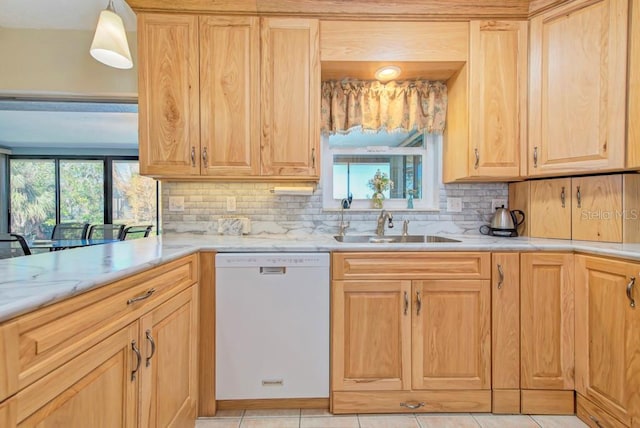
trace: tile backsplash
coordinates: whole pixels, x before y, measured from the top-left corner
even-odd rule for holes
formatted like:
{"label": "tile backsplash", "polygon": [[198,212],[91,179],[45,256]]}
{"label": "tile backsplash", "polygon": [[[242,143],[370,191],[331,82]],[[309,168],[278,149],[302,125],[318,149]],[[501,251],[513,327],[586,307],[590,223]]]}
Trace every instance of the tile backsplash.
{"label": "tile backsplash", "polygon": [[[312,196],[276,195],[269,191],[275,186],[292,186],[292,183],[229,183],[207,182],[163,182],[162,187],[162,233],[191,233],[218,234],[218,219],[225,216],[241,216],[251,218],[251,234],[295,234],[312,233],[337,234],[341,211],[322,211],[322,190],[319,185]],[[394,212],[395,229],[390,234],[400,234],[403,220],[410,220],[409,233],[414,234],[457,233],[477,234],[479,226],[491,220],[491,199],[508,199],[508,187],[506,183],[443,184],[440,189],[440,211],[405,210]],[[344,210],[344,220],[351,222],[347,233],[370,233],[375,231],[378,212]],[[447,212],[446,197],[462,198],[462,212]],[[169,197],[184,197],[184,211],[169,211]],[[236,197],[236,211],[226,212],[228,195]]]}

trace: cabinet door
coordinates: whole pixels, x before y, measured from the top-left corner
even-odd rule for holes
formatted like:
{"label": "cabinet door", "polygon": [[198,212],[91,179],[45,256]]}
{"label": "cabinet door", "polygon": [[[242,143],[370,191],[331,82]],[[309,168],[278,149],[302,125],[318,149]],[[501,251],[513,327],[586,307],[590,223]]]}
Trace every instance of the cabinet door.
{"label": "cabinet door", "polygon": [[199,99],[198,18],[192,15],[164,14],[150,14],[140,13],[138,17],[139,85],[139,144],[140,172],[147,175],[172,176],[199,175],[200,171]]}
{"label": "cabinet door", "polygon": [[531,237],[546,238],[571,239],[571,224],[572,220],[571,213],[572,208],[571,191],[571,178],[564,178],[562,179],[552,179],[536,181],[531,181],[530,214],[528,220]]}
{"label": "cabinet door", "polygon": [[332,281],[332,390],[337,391],[351,391],[410,390],[411,355],[410,351],[411,329],[410,301],[411,281],[380,280],[382,281]]}
{"label": "cabinet door", "polygon": [[528,253],[521,256],[521,388],[527,389],[574,390],[574,296],[573,255],[556,253]]}
{"label": "cabinet door", "polygon": [[259,20],[255,17],[202,16],[200,22],[200,91],[202,158],[202,174],[220,176],[235,176],[258,175],[260,142],[259,93],[260,70]]}
{"label": "cabinet door", "polygon": [[527,51],[527,22],[509,21],[470,21],[470,92],[469,97],[473,102],[469,111],[470,120],[469,169],[471,176],[490,177],[516,177],[520,175],[520,152],[526,141]]}
{"label": "cabinet door", "polygon": [[318,179],[319,174],[320,66],[318,21],[311,19],[283,18],[264,18],[261,23],[262,59],[261,105],[262,117],[261,175],[280,176],[300,176]]}
{"label": "cabinet door", "polygon": [[413,282],[412,341],[412,389],[417,390],[450,390],[489,389],[491,385],[491,312],[490,303],[491,297],[490,280],[426,280]]}
{"label": "cabinet door", "polygon": [[137,427],[137,400],[139,369],[134,379],[131,374],[135,369],[137,360],[131,344],[137,345],[138,324],[134,323],[109,337],[36,382],[22,390],[16,395],[18,428],[33,427],[45,428],[49,427],[84,428]]}
{"label": "cabinet door", "polygon": [[192,426],[196,416],[197,386],[197,287],[193,286],[155,309],[141,319],[140,342],[145,344],[142,348],[143,362],[141,372],[142,385],[141,400],[141,427],[177,427]]}
{"label": "cabinet door", "polygon": [[622,175],[609,175],[605,176],[577,177],[572,178],[572,239],[579,240],[622,242],[622,225],[623,221],[622,202]]}
{"label": "cabinet door", "polygon": [[[636,264],[585,256],[576,256],[576,391],[626,424],[631,425],[632,412],[639,416],[638,390],[640,392],[640,338],[637,333],[640,329],[640,309],[631,306],[631,299],[635,300],[636,305],[640,305],[640,294],[637,289],[640,278],[640,264]],[[627,295],[628,284],[632,286]]]}
{"label": "cabinet door", "polygon": [[626,62],[628,0],[583,0],[570,2],[532,19],[530,25],[530,105],[528,169],[528,175],[570,172],[590,172],[624,167],[625,142]]}
{"label": "cabinet door", "polygon": [[491,283],[492,307],[492,364],[493,368],[492,375],[493,380],[492,385],[493,389],[520,389],[520,258],[519,253],[492,253],[492,279]]}

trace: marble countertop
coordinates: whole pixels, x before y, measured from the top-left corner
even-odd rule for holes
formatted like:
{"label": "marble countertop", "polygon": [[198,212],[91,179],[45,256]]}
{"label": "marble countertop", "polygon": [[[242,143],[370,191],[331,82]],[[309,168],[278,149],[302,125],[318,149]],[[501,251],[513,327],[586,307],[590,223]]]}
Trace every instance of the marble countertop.
{"label": "marble countertop", "polygon": [[445,235],[462,242],[450,243],[369,243],[357,244],[336,242],[331,235],[306,234],[228,236],[175,234],[67,250],[10,259],[0,260],[0,322],[30,311],[81,293],[124,277],[201,250],[215,250],[221,252],[297,252],[328,251],[575,251],[640,261],[640,244],[617,244],[547,239],[521,238],[502,238],[477,235]]}

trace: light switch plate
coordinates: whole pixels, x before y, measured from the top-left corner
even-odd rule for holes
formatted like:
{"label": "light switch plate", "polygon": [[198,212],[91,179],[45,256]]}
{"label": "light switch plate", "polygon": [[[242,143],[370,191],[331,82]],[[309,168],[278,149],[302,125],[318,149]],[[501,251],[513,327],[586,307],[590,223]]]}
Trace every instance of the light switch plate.
{"label": "light switch plate", "polygon": [[447,211],[450,212],[462,212],[462,199],[460,198],[447,198]]}
{"label": "light switch plate", "polygon": [[184,197],[180,196],[170,196],[169,199],[169,211],[174,212],[179,212],[184,211]]}
{"label": "light switch plate", "polygon": [[235,196],[228,196],[226,199],[226,211],[229,212],[235,212],[236,210],[236,200]]}

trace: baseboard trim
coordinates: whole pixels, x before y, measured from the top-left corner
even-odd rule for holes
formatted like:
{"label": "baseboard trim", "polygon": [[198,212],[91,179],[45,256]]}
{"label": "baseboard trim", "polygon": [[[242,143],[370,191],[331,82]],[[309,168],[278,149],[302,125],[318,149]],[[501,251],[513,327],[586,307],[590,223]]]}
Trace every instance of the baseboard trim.
{"label": "baseboard trim", "polygon": [[329,409],[329,398],[293,398],[289,399],[253,399],[231,400],[217,400],[217,410],[262,409],[294,409],[299,408],[312,409]]}

